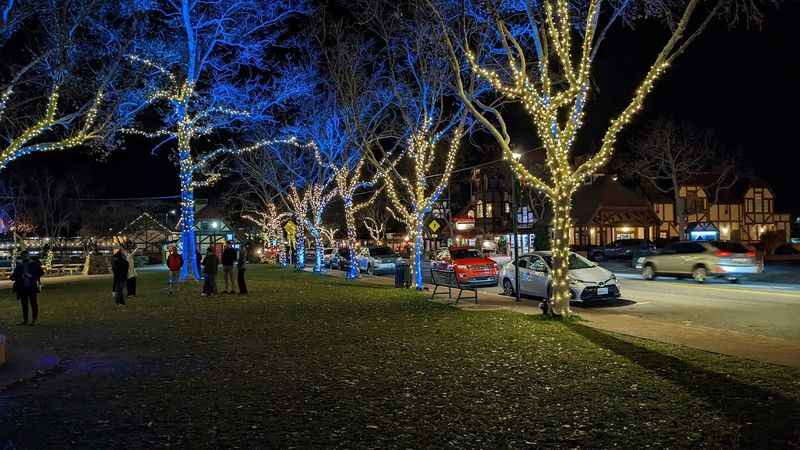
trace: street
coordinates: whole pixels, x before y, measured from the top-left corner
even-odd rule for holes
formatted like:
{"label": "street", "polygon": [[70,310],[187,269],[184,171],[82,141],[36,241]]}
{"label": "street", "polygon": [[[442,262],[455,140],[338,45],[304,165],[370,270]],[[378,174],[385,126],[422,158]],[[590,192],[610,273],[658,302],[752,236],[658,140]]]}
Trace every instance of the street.
{"label": "street", "polygon": [[[778,284],[742,282],[734,285],[723,280],[710,280],[705,284],[698,284],[692,280],[661,277],[654,281],[644,281],[639,275],[610,263],[608,269],[616,272],[621,281],[622,295],[620,300],[583,305],[573,302],[573,307],[578,315],[583,310],[589,310],[593,313],[614,314],[624,314],[648,319],[708,327],[745,333],[800,341],[800,284]],[[479,288],[480,292],[501,294],[502,289],[498,287]],[[427,261],[425,273],[430,274]],[[393,273],[380,276],[393,277]]]}

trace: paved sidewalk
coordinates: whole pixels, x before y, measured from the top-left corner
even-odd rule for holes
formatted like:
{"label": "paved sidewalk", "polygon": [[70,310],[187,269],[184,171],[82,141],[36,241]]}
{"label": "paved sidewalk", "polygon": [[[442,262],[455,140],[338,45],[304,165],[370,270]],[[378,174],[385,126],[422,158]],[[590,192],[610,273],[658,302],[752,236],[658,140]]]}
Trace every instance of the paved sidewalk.
{"label": "paved sidewalk", "polygon": [[[585,320],[584,324],[601,330],[678,345],[753,360],[794,367],[800,367],[800,342],[779,338],[748,334],[726,330],[680,323],[644,319],[630,315],[615,313],[605,313],[600,310],[587,311],[583,310],[578,313]],[[496,294],[479,292],[477,305],[470,300],[462,300],[453,306],[468,311],[507,310],[530,315],[541,314],[538,301],[525,299],[518,303],[512,298]],[[359,281],[384,285],[393,285],[393,278],[363,276]],[[343,273],[336,271],[325,272],[327,276],[343,277]],[[448,304],[454,302],[444,297],[437,297],[436,302]],[[426,285],[426,293],[433,289],[431,285]]]}

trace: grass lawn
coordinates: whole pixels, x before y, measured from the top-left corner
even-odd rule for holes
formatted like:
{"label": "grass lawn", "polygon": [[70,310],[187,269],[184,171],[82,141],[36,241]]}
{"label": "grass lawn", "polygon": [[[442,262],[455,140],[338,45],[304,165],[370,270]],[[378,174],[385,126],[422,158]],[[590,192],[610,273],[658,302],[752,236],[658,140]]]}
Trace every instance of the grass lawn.
{"label": "grass lawn", "polygon": [[40,327],[17,327],[18,304],[7,290],[0,295],[0,330],[27,345],[46,349],[64,360],[59,370],[0,393],[0,448],[289,448],[294,447],[391,448],[650,447],[775,448],[800,447],[800,371],[598,332],[579,324],[552,323],[508,312],[469,312],[428,302],[418,293],[254,265],[249,272],[251,296],[200,297],[196,287],[187,285],[179,295],[167,296],[163,290],[164,273],[140,274],[139,295],[125,311],[114,308],[109,280],[94,280],[48,287],[39,302],[43,310]]}

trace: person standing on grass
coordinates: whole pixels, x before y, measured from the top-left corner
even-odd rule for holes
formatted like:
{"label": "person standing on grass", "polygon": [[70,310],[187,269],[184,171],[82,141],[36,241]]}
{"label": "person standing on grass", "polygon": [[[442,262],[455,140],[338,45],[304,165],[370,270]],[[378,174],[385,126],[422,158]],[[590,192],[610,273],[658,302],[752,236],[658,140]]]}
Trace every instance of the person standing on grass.
{"label": "person standing on grass", "polygon": [[234,264],[237,258],[237,253],[230,241],[226,241],[222,256],[222,260],[224,280],[225,288],[223,293],[230,294],[234,294]]}
{"label": "person standing on grass", "polygon": [[[13,283],[12,289],[16,294],[21,303],[23,320],[17,325],[35,325],[38,319],[38,301],[37,297],[39,290],[39,280],[44,274],[41,265],[38,261],[31,260],[27,251],[21,252],[21,262],[18,262],[11,276]],[[32,322],[28,322],[29,315],[28,314],[29,304],[32,314]]]}
{"label": "person standing on grass", "polygon": [[114,284],[114,295],[116,306],[126,306],[123,290],[125,289],[127,281],[129,266],[125,249],[120,247],[116,253],[112,258],[112,264],[111,262]]}
{"label": "person standing on grass", "polygon": [[135,268],[135,264],[134,253],[137,251],[134,249],[127,253],[126,259],[129,265],[126,283],[128,297],[136,297],[137,275]]}
{"label": "person standing on grass", "polygon": [[180,273],[183,263],[183,259],[181,255],[177,253],[177,248],[174,246],[169,246],[169,253],[167,259],[167,265],[169,272],[168,280],[169,286],[169,294],[173,294],[173,289],[176,283],[179,281]]}
{"label": "person standing on grass", "polygon": [[239,251],[239,254],[237,262],[237,282],[239,291],[239,295],[245,295],[248,293],[246,284],[245,279],[245,275],[247,259],[247,250],[245,246],[242,246]]}
{"label": "person standing on grass", "polygon": [[202,295],[207,295],[209,296],[217,294],[216,278],[219,264],[219,260],[214,251],[213,246],[208,246],[207,253],[202,263],[203,271],[205,279]]}

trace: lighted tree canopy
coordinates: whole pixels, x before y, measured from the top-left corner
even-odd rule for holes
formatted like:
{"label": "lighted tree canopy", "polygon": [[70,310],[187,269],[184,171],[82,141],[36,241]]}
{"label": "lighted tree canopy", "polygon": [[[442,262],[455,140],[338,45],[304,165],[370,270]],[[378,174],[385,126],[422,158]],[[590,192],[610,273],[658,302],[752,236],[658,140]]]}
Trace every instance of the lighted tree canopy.
{"label": "lighted tree canopy", "polygon": [[[553,313],[564,316],[570,315],[569,236],[573,195],[587,177],[603,167],[612,155],[620,133],[640,111],[656,83],[693,41],[716,19],[759,18],[758,12],[752,0],[674,1],[667,0],[615,1],[522,0],[492,2],[427,0],[428,6],[438,17],[448,44],[458,94],[468,110],[496,140],[521,182],[529,184],[544,193],[550,201],[553,213],[551,245],[553,260],[551,303]],[[573,163],[574,142],[585,121],[585,107],[592,91],[592,65],[607,52],[626,50],[600,47],[606,34],[614,25],[634,25],[638,19],[661,19],[669,25],[670,34],[623,108],[610,122],[594,154],[579,165]],[[536,135],[544,147],[547,175],[543,178],[512,157],[514,147],[505,111],[484,103],[469,92],[461,75],[465,56],[470,72],[491,84],[496,96],[506,101],[522,104],[530,119],[530,131]]]}
{"label": "lighted tree canopy", "polygon": [[[305,89],[305,83],[292,77],[305,75],[302,71],[286,70],[271,53],[276,47],[293,43],[285,34],[288,19],[309,12],[308,6],[301,0],[206,0],[165,0],[139,3],[147,11],[150,32],[136,42],[128,57],[134,67],[147,72],[143,86],[129,92],[127,100],[120,109],[121,116],[131,125],[144,109],[156,110],[162,118],[163,127],[155,130],[131,127],[123,131],[161,140],[155,148],[170,145],[176,154],[180,170],[179,177],[181,193],[181,239],[184,255],[183,277],[200,278],[196,256],[194,226],[194,188],[217,181],[219,174],[214,168],[216,157],[241,151],[239,146],[251,149],[265,144],[249,142],[245,133],[272,121],[276,109]],[[218,146],[219,140],[232,137],[240,144]]]}
{"label": "lighted tree canopy", "polygon": [[93,146],[100,149],[106,148],[113,123],[110,112],[118,100],[118,93],[127,84],[120,71],[121,57],[136,32],[137,14],[130,1],[124,0],[113,5],[89,0],[76,0],[69,2],[21,0],[4,2],[0,24],[0,50],[4,65],[0,75],[0,126],[4,132],[0,139],[0,172],[12,162],[29,154],[71,149],[83,146]]}

